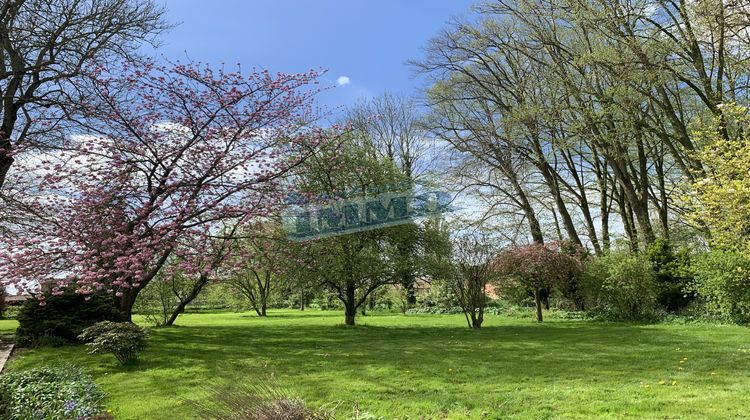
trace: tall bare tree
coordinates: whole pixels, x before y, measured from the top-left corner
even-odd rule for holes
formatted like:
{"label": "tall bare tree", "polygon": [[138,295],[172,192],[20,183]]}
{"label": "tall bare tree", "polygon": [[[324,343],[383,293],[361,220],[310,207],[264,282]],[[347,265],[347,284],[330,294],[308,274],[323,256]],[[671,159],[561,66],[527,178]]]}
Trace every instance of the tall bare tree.
{"label": "tall bare tree", "polygon": [[476,180],[467,184],[482,196],[494,189],[498,207],[513,206],[525,216],[529,238],[541,244],[548,232],[576,243],[588,243],[599,254],[610,247],[613,223],[627,237],[634,251],[654,241],[658,235],[667,237],[677,215],[684,211],[672,197],[684,178],[691,179],[703,169],[695,151],[698,145],[689,130],[692,123],[708,117],[722,119],[722,102],[747,101],[750,93],[750,33],[749,4],[736,0],[673,1],[655,0],[497,0],[478,5],[476,20],[454,22],[429,43],[425,57],[413,64],[433,82],[426,96],[431,109],[430,128],[460,156],[455,166]]}
{"label": "tall bare tree", "polygon": [[154,43],[158,35],[170,27],[163,19],[164,9],[151,0],[3,0],[0,4],[0,92],[2,99],[0,106],[0,188],[5,182],[7,174],[13,164],[16,148],[25,144],[45,145],[43,133],[59,126],[69,107],[76,106],[76,79],[86,71],[87,66],[98,65],[108,66],[121,59],[134,59],[142,42]]}
{"label": "tall bare tree", "polygon": [[369,149],[375,158],[391,160],[398,167],[409,180],[416,180],[424,176],[429,167],[429,144],[424,131],[420,124],[420,114],[414,101],[408,98],[397,96],[389,93],[385,93],[380,96],[367,100],[362,100],[349,110],[347,118],[353,127],[363,145]]}

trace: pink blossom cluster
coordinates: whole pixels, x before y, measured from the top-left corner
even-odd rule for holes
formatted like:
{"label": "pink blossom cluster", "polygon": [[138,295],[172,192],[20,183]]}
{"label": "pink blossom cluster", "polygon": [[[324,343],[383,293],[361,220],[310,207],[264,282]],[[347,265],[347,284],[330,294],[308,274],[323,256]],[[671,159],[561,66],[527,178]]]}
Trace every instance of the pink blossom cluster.
{"label": "pink blossom cluster", "polygon": [[140,290],[173,259],[179,260],[179,270],[192,274],[215,270],[233,249],[228,242],[241,226],[249,226],[276,213],[289,188],[283,177],[326,141],[327,133],[310,125],[315,118],[313,99],[319,89],[315,87],[318,70],[292,75],[256,70],[249,73],[217,71],[199,64],[179,64],[168,68],[150,64],[138,68],[128,66],[115,72],[101,67],[93,68],[85,89],[90,93],[80,112],[70,117],[78,129],[61,141],[60,151],[44,158],[21,161],[15,170],[36,175],[36,186],[20,199],[37,222],[25,228],[19,239],[5,240],[0,249],[0,280],[33,293],[48,285],[54,294],[71,285],[81,294],[104,290],[119,295],[130,289]]}

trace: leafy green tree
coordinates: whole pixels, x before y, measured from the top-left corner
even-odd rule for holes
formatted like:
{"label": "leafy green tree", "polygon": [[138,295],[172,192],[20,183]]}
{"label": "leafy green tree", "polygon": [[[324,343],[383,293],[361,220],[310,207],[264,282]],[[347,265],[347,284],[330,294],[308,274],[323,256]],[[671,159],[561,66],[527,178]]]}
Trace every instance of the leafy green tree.
{"label": "leafy green tree", "polygon": [[744,252],[715,250],[696,257],[691,267],[694,278],[690,285],[690,289],[697,293],[705,304],[707,310],[725,320],[740,323],[750,323],[750,259]]}
{"label": "leafy green tree", "polygon": [[[400,257],[399,246],[406,243],[414,232],[410,227],[392,226],[307,240],[296,245],[296,254],[304,270],[307,281],[318,284],[328,289],[345,307],[345,324],[354,326],[356,313],[365,303],[370,294],[383,285],[397,283],[402,272],[410,261]],[[376,158],[355,143],[351,136],[343,136],[336,148],[329,146],[307,160],[301,169],[299,179],[299,188],[306,195],[321,198],[330,204],[356,196],[363,199],[372,198],[389,186],[402,184],[405,178],[392,161]],[[342,213],[340,217],[347,217]]]}

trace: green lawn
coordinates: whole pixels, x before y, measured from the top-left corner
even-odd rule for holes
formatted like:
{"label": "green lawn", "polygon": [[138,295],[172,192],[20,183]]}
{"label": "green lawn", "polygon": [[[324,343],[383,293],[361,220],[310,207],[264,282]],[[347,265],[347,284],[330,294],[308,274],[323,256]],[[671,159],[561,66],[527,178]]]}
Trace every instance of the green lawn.
{"label": "green lawn", "polygon": [[[110,355],[87,355],[83,346],[39,349],[22,353],[9,363],[9,369],[21,369],[67,359],[87,369],[108,393],[107,405],[119,419],[164,419],[189,418],[193,406],[184,401],[203,397],[211,387],[241,382],[263,382],[272,374],[280,385],[300,395],[312,405],[336,404],[339,417],[350,417],[356,409],[387,418],[540,418],[551,417],[584,418],[597,417],[722,418],[747,416],[746,407],[750,406],[750,329],[735,326],[689,325],[628,325],[554,319],[539,325],[527,319],[490,316],[481,332],[467,329],[461,316],[377,315],[357,318],[360,324],[355,328],[341,326],[342,314],[335,312],[272,311],[268,319],[234,313],[186,315],[179,319],[180,327],[152,329],[151,339],[139,365],[127,368],[117,367]],[[3,320],[0,332],[13,327]]]}

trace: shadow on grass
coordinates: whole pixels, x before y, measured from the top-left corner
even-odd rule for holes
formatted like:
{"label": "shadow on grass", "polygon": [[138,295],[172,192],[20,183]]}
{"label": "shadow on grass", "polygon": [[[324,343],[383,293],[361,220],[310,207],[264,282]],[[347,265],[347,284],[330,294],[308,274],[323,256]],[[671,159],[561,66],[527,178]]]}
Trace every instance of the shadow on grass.
{"label": "shadow on grass", "polygon": [[[734,328],[725,333],[715,335],[710,327],[646,325],[557,320],[539,325],[529,320],[493,318],[479,331],[469,330],[460,317],[377,316],[360,318],[358,327],[343,327],[339,313],[285,314],[273,314],[266,319],[248,315],[186,316],[178,326],[152,329],[149,345],[137,365],[118,367],[110,355],[88,356],[82,346],[36,352],[20,362],[27,365],[63,357],[86,368],[104,385],[114,401],[131,401],[134,390],[146,393],[157,401],[138,413],[149,418],[160,418],[161,412],[175,406],[210,385],[222,386],[275,377],[282,386],[299,392],[305,399],[320,404],[335,401],[367,401],[371,404],[402,404],[408,412],[456,412],[451,404],[486,406],[504,398],[519,398],[517,407],[524,407],[527,389],[557,389],[559,394],[547,398],[601,398],[625,386],[640,390],[642,382],[653,382],[677,372],[681,358],[689,356],[692,379],[704,378],[712,369],[747,372],[750,367],[750,360],[737,358],[737,342],[747,331]],[[714,378],[713,386],[721,386],[732,378]],[[420,408],[420,402],[429,400],[431,405]]]}
{"label": "shadow on grass", "polygon": [[[151,339],[152,349],[144,359],[146,369],[182,365],[203,366],[209,369],[240,367],[250,361],[265,361],[271,369],[291,374],[302,369],[324,371],[333,367],[337,372],[356,376],[364,368],[396,368],[400,366],[424,366],[427,373],[436,366],[483,365],[492,365],[498,370],[492,374],[509,380],[518,375],[527,376],[556,374],[582,376],[598,375],[613,371],[635,372],[652,369],[653,364],[675,361],[669,350],[686,344],[686,336],[661,329],[651,329],[645,326],[556,322],[547,324],[488,326],[477,332],[464,327],[431,327],[362,325],[355,327],[305,325],[296,328],[277,324],[238,326],[185,326],[155,331]],[[691,336],[691,345],[700,344]]]}

